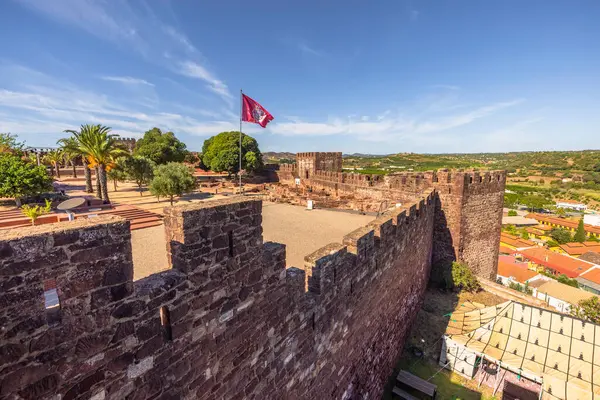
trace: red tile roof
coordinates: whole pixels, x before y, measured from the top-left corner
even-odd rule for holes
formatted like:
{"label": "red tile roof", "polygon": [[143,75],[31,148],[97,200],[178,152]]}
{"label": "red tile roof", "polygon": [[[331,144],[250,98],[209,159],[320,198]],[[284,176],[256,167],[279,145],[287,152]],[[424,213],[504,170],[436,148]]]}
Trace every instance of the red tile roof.
{"label": "red tile roof", "polygon": [[516,251],[508,247],[501,245],[499,247],[499,252],[502,254],[514,254],[515,252]]}
{"label": "red tile roof", "polygon": [[525,263],[520,263],[515,261],[514,257],[508,256],[500,256],[499,259],[498,270],[497,274],[501,276],[509,278],[510,277],[519,282],[524,284],[528,280],[539,274],[534,271],[528,270],[528,265]]}
{"label": "red tile roof", "polygon": [[567,275],[570,278],[574,278],[591,268],[593,264],[571,257],[556,253],[540,247],[526,249],[519,252],[521,254],[527,259],[537,264],[556,271],[559,273]]}
{"label": "red tile roof", "polygon": [[537,245],[533,242],[505,232],[501,232],[500,242],[513,247],[518,248],[522,248],[533,247]]}

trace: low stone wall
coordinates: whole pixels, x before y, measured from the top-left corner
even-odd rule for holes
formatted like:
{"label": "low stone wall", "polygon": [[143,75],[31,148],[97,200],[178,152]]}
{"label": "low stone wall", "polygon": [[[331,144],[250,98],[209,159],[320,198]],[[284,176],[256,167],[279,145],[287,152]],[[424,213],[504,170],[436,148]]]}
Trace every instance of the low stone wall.
{"label": "low stone wall", "polygon": [[172,269],[133,283],[129,223],[113,216],[0,232],[0,327],[0,397],[14,399],[112,399],[180,399],[257,398],[265,399],[378,398],[401,349],[409,326],[418,311],[429,276],[435,208],[432,195],[406,210],[399,209],[344,237],[343,242],[329,245],[307,257],[305,269],[285,268],[285,246],[262,241],[260,200],[228,199],[167,209],[164,217]]}

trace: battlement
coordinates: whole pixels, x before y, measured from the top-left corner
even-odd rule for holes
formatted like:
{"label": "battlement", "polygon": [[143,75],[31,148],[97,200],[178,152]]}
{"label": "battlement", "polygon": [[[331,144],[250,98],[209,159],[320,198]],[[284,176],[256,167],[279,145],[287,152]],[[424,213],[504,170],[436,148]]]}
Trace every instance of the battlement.
{"label": "battlement", "polygon": [[324,392],[339,399],[351,392],[364,395],[380,394],[420,303],[430,270],[435,206],[433,192],[416,205],[384,215],[368,226],[346,235],[341,244],[332,244],[306,257],[306,269],[285,268],[285,245],[262,242],[262,201],[239,197],[164,209],[169,262],[173,269],[134,282],[129,223],[117,217],[100,217],[0,232],[0,340],[0,394],[1,398],[40,399],[69,398],[122,399],[135,394],[136,398],[313,398]]}
{"label": "battlement", "polygon": [[296,154],[297,159],[298,158],[312,158],[321,157],[325,158],[330,157],[342,157],[342,152],[302,152]]}

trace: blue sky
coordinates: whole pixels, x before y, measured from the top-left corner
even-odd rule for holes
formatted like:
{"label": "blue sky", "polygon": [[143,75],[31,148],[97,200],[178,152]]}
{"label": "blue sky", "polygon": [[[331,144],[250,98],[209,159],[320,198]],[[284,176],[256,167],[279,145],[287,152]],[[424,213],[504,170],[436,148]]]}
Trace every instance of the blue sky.
{"label": "blue sky", "polygon": [[600,2],[555,0],[365,1],[290,1],[270,0],[238,1],[6,0],[0,2],[0,132],[15,132],[31,146],[52,146],[65,129],[73,129],[86,122],[110,125],[117,134],[138,137],[153,126],[173,131],[193,150],[199,150],[205,138],[222,131],[239,129],[239,88],[267,108],[276,118],[266,129],[244,123],[244,131],[256,137],[263,151],[332,151],[381,153],[404,152],[479,152],[600,148]]}

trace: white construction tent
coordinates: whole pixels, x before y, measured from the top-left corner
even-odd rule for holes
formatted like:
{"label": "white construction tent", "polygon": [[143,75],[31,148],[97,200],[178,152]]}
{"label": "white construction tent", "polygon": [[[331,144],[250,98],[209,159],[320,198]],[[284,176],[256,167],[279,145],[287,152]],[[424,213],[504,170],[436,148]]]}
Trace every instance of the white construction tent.
{"label": "white construction tent", "polygon": [[[475,303],[463,304],[462,309],[451,314],[450,321],[445,333],[440,358],[440,365],[471,378],[479,372],[483,376],[483,364],[495,364],[499,369],[508,370],[518,375],[541,385],[540,398],[552,400],[600,400],[600,326],[572,317],[555,312],[511,301],[488,307]],[[502,380],[501,371],[498,376]]]}

